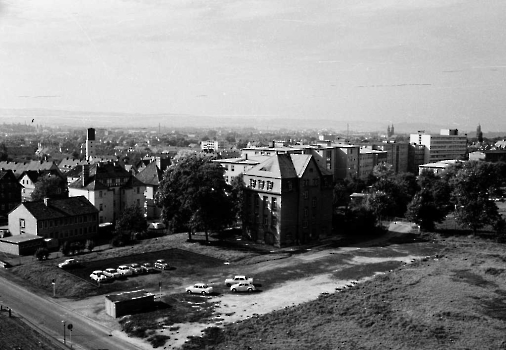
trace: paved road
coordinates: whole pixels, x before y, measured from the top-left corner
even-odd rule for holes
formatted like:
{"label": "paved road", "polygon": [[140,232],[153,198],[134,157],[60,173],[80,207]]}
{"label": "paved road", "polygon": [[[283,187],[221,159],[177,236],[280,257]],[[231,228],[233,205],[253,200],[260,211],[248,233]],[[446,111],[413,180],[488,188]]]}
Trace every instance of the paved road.
{"label": "paved road", "polygon": [[18,314],[26,319],[49,335],[54,337],[63,342],[63,319],[67,326],[70,322],[74,327],[71,336],[67,328],[65,334],[66,345],[72,344],[74,349],[99,350],[138,350],[139,348],[132,344],[111,335],[110,330],[55,303],[30,292],[0,276],[0,300],[3,305],[6,305],[13,309],[14,314]]}

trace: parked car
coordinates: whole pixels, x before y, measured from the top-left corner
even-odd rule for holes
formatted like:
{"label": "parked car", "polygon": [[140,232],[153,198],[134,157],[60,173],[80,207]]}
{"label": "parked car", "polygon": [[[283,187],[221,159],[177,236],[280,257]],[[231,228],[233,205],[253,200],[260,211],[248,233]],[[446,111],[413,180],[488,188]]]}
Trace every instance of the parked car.
{"label": "parked car", "polygon": [[162,223],[158,222],[154,222],[150,224],[148,228],[151,229],[158,230],[165,229],[166,227],[166,225]]}
{"label": "parked car", "polygon": [[169,269],[169,264],[163,259],[159,259],[154,263],[154,267],[157,269],[165,270]]}
{"label": "parked car", "polygon": [[94,270],[90,276],[91,279],[97,282],[105,282],[111,279],[105,275],[104,274],[102,270]]}
{"label": "parked car", "polygon": [[71,258],[70,259],[66,259],[66,260],[59,264],[58,263],[58,267],[62,269],[74,267],[80,265],[80,263],[78,260]]}
{"label": "parked car", "polygon": [[151,263],[147,262],[145,263],[144,263],[140,266],[144,269],[145,273],[151,273],[155,271],[155,269],[153,265]]}
{"label": "parked car", "polygon": [[236,292],[252,292],[256,290],[253,284],[248,282],[242,282],[232,285],[230,288],[231,291],[235,293]]}
{"label": "parked car", "polygon": [[133,275],[143,274],[145,272],[143,268],[137,263],[131,263],[129,266],[130,270],[131,270]]}
{"label": "parked car", "polygon": [[133,274],[129,266],[123,265],[122,265],[118,267],[117,272],[124,276],[132,276]]}
{"label": "parked car", "polygon": [[190,286],[186,288],[186,292],[189,294],[200,294],[204,295],[209,294],[213,292],[213,287],[206,285],[208,284],[202,283],[197,283],[192,286]]}
{"label": "parked car", "polygon": [[253,278],[242,275],[238,275],[231,278],[225,280],[225,285],[228,287],[232,286],[234,284],[248,282],[252,284],[253,284]]}
{"label": "parked car", "polygon": [[108,268],[103,271],[103,273],[104,275],[113,279],[121,278],[123,275],[119,273],[116,269],[112,268]]}

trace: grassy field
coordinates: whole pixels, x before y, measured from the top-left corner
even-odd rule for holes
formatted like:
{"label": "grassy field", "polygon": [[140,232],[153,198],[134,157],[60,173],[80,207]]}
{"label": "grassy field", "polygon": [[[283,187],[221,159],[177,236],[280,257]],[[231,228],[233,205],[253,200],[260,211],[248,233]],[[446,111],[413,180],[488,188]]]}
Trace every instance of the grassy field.
{"label": "grassy field", "polygon": [[38,332],[23,322],[14,312],[10,318],[7,311],[5,310],[0,311],[0,349],[11,350],[48,350],[63,349],[62,345],[53,339],[49,338]]}
{"label": "grassy field", "polygon": [[471,237],[441,237],[440,242],[444,247],[438,257],[404,266],[351,289],[321,297],[317,300],[231,325],[224,328],[210,328],[205,337],[192,339],[182,349],[202,349],[206,346],[215,350],[232,348],[249,349],[426,349],[506,349],[506,250],[504,245]]}

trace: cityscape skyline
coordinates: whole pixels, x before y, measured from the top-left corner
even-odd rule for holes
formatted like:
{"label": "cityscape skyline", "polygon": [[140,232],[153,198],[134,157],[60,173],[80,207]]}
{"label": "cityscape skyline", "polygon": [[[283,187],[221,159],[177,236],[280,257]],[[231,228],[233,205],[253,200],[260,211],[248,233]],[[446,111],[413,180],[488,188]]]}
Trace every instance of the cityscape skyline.
{"label": "cityscape skyline", "polygon": [[504,78],[506,50],[503,46],[506,5],[496,0],[483,5],[477,2],[456,0],[441,4],[437,1],[411,2],[392,0],[379,4],[370,0],[359,3],[348,1],[314,3],[307,0],[269,2],[257,0],[241,3],[222,1],[170,2],[117,0],[106,2],[49,1],[41,0],[35,3],[27,1],[4,1],[0,8],[0,75],[7,83],[0,86],[0,121],[30,121],[34,117],[43,123],[65,124],[62,120],[84,126],[105,126],[122,122],[141,125],[149,121],[152,125],[189,122],[189,126],[226,121],[250,126],[271,121],[291,127],[296,119],[301,125],[328,121],[341,127],[385,129],[387,125],[419,124],[433,126],[433,131],[443,128],[456,128],[464,132],[474,130],[479,123],[485,132],[506,129],[502,113],[506,108]]}

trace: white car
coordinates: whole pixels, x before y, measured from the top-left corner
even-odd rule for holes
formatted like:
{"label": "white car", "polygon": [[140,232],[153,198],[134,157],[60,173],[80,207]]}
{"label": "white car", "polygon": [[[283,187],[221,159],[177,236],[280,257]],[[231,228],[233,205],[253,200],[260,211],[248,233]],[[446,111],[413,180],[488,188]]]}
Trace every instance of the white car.
{"label": "white car", "polygon": [[133,273],[132,272],[130,269],[130,267],[125,265],[122,265],[118,267],[117,272],[124,276],[132,276]]}
{"label": "white car", "polygon": [[62,269],[69,268],[79,265],[80,265],[80,263],[79,261],[72,258],[68,259],[66,259],[66,260],[59,264],[58,263],[58,267]]}
{"label": "white car", "polygon": [[150,224],[149,227],[151,229],[159,230],[164,229],[166,228],[165,224],[158,222],[154,222]]}
{"label": "white car", "polygon": [[146,273],[151,273],[156,271],[156,270],[152,264],[148,262],[146,262],[141,265],[145,272]]}
{"label": "white car", "polygon": [[116,279],[121,277],[122,275],[116,269],[112,268],[108,268],[103,271],[103,273],[104,275],[113,279]]}
{"label": "white car", "polygon": [[213,287],[206,285],[208,284],[202,283],[197,283],[192,286],[190,286],[186,288],[186,292],[189,294],[200,294],[204,295],[209,294],[213,292]]}
{"label": "white car", "polygon": [[243,283],[238,283],[231,286],[230,289],[233,292],[252,292],[256,290],[254,285],[252,283],[246,282],[241,282]]}
{"label": "white car", "polygon": [[90,276],[91,279],[97,282],[105,282],[111,279],[105,275],[104,274],[102,270],[94,270]]}
{"label": "white car", "polygon": [[236,275],[238,276],[234,276],[234,278],[230,278],[225,280],[225,285],[228,287],[232,286],[234,284],[241,283],[245,283],[247,282],[253,284],[253,278],[242,275]]}
{"label": "white car", "polygon": [[129,265],[130,269],[131,270],[133,275],[136,275],[145,273],[144,267],[143,269],[140,265],[141,264],[135,263],[133,263]]}

